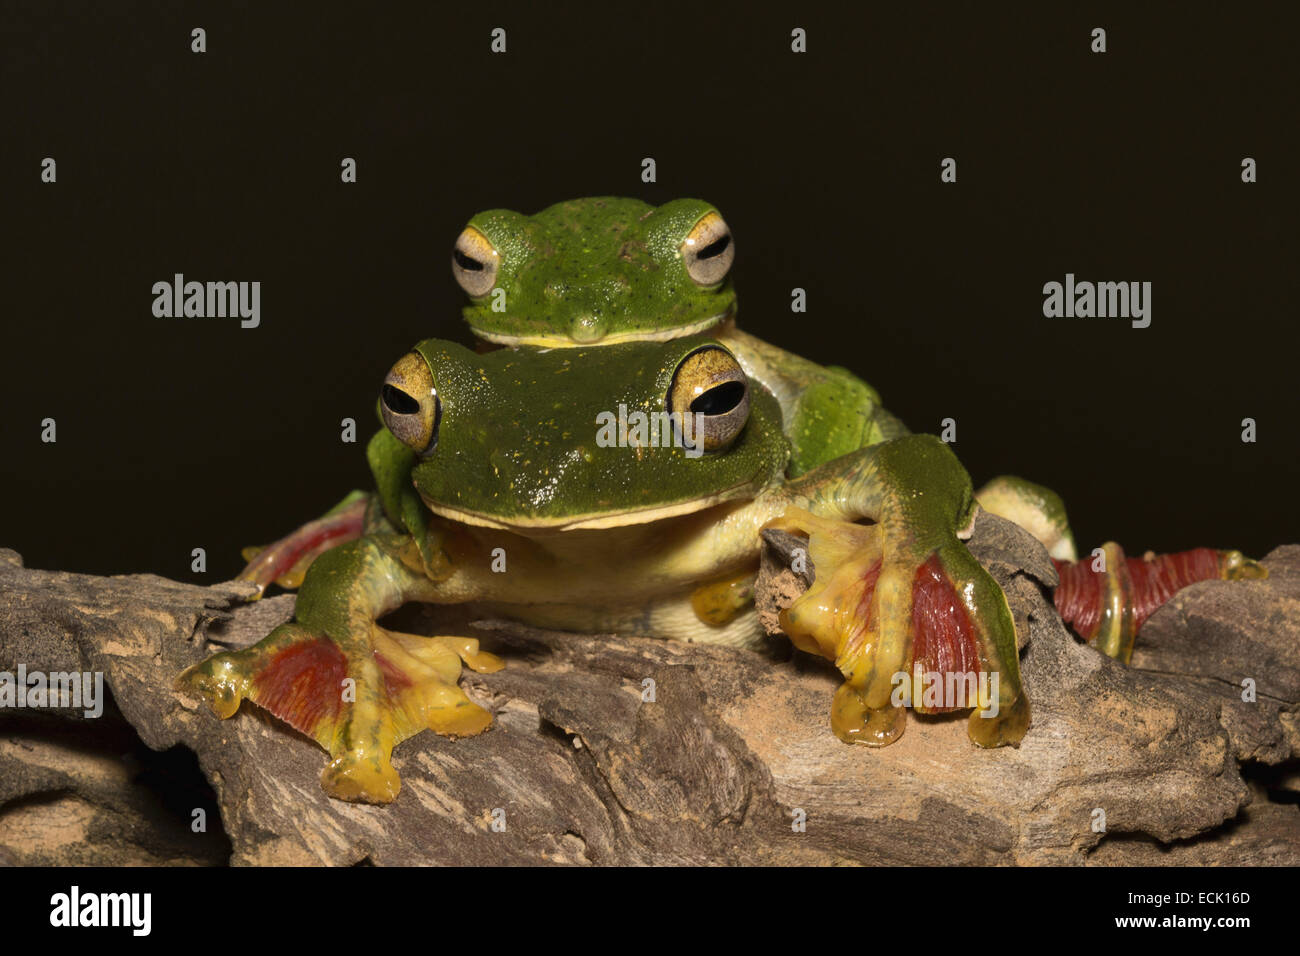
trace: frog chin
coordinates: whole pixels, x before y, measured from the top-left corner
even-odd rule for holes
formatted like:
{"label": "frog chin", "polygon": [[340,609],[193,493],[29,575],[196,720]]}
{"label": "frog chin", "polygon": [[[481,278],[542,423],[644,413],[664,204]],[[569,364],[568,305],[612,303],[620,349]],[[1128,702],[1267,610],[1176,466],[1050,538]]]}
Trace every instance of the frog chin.
{"label": "frog chin", "polygon": [[529,346],[553,348],[582,347],[598,344],[602,346],[632,342],[653,341],[660,342],[702,333],[723,324],[734,316],[734,303],[723,311],[688,325],[637,331],[616,332],[591,341],[578,341],[566,334],[536,334],[514,335],[475,327],[471,322],[471,329],[477,337],[493,343],[511,347],[518,346]]}
{"label": "frog chin", "polygon": [[551,518],[519,515],[511,517],[493,515],[462,509],[431,501],[421,495],[426,507],[436,515],[460,523],[523,534],[618,528],[645,524],[688,515],[743,497],[748,486],[743,486],[702,498],[683,502],[618,511],[609,511]]}

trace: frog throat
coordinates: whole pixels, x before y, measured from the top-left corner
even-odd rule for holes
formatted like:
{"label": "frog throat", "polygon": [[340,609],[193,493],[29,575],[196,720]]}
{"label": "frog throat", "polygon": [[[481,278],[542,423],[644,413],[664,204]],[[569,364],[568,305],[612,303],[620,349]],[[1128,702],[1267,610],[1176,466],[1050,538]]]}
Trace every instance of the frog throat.
{"label": "frog throat", "polygon": [[535,346],[553,348],[603,346],[630,342],[649,341],[660,342],[702,333],[721,325],[731,319],[735,310],[734,303],[723,311],[692,324],[658,329],[614,333],[592,342],[580,342],[567,335],[556,333],[514,335],[477,328],[471,323],[471,329],[477,337],[490,342],[506,346]]}

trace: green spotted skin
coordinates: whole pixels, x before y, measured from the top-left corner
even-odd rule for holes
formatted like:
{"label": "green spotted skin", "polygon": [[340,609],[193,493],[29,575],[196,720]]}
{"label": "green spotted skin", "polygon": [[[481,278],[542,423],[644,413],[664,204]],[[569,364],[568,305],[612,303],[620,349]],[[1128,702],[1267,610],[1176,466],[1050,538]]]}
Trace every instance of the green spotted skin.
{"label": "green spotted skin", "polygon": [[685,234],[714,207],[693,199],[676,200],[657,208],[638,200],[599,197],[558,203],[530,217],[502,208],[476,214],[467,224],[481,232],[495,247],[500,261],[495,287],[499,294],[478,296],[463,312],[475,335],[501,343],[558,345],[561,338],[575,344],[624,341],[628,337],[654,337],[718,324],[735,305],[730,279],[714,287],[700,288],[686,273],[679,250]]}

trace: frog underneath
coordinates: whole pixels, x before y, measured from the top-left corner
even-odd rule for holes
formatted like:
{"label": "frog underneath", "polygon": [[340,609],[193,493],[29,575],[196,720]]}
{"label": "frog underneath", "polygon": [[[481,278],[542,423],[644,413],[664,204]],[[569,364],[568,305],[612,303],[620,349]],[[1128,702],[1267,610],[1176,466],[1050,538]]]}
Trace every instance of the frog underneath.
{"label": "frog underneath", "polygon": [[[248,697],[318,741],[331,754],[321,784],[335,798],[382,803],[396,798],[400,782],[390,759],[394,745],[425,728],[456,736],[481,732],[492,719],[456,686],[462,665],[489,672],[502,664],[469,639],[403,635],[380,626],[376,620],[407,601],[469,605],[477,612],[553,627],[744,643],[759,632],[752,606],[739,603],[726,623],[704,624],[691,599],[704,586],[756,572],[762,527],[774,523],[808,533],[820,585],[789,610],[785,625],[798,646],[834,660],[845,679],[832,704],[832,725],[843,739],[887,744],[904,730],[904,710],[890,703],[896,675],[951,662],[998,678],[994,705],[970,715],[967,732],[982,747],[1018,742],[1029,723],[1028,702],[1020,689],[1015,626],[1000,588],[961,544],[976,510],[967,476],[945,444],[930,436],[904,436],[841,456],[794,479],[785,475],[790,451],[777,399],[751,381],[733,354],[708,335],[632,342],[590,349],[504,349],[479,356],[456,344],[426,340],[391,369],[380,397],[385,426],[368,448],[382,506],[364,535],[321,553],[306,571],[293,620],[250,649],[219,653],[181,675],[181,687],[204,696],[219,715],[230,716]],[[961,626],[926,630],[922,603],[956,609]],[[611,412],[631,423],[638,412],[654,423],[649,430],[599,429]],[[508,557],[507,573],[491,570],[498,548]],[[348,700],[338,690],[346,681],[355,689]]]}

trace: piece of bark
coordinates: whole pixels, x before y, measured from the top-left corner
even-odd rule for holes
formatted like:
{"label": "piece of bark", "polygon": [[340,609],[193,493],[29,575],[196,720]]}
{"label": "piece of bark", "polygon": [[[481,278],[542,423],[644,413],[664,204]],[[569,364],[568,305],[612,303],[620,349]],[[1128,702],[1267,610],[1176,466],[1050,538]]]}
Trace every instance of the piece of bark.
{"label": "piece of bark", "polygon": [[[1270,572],[1267,581],[1205,581],[1180,591],[1145,623],[1131,663],[1135,668],[1192,679],[1207,699],[1219,702],[1237,757],[1274,765],[1300,753],[1300,619],[1300,546],[1283,546],[1272,551],[1262,562]],[[1247,689],[1253,691],[1254,700],[1242,700]]]}
{"label": "piece of bark", "polygon": [[112,710],[95,721],[62,719],[47,715],[6,716],[0,746],[0,863],[9,865],[221,865],[229,859],[230,845],[222,830],[218,810],[205,788],[192,756],[181,748],[169,755],[149,754],[130,725]]}
{"label": "piece of bark", "polygon": [[[215,789],[235,863],[947,863],[1300,862],[1295,840],[1296,805],[1261,803],[1242,813],[1251,798],[1237,759],[1252,750],[1280,754],[1279,745],[1250,735],[1273,726],[1225,728],[1224,702],[1204,689],[1205,674],[1166,660],[1161,675],[1122,667],[1068,635],[1041,589],[1055,577],[1039,545],[1013,525],[981,515],[971,546],[1007,591],[1024,645],[1022,672],[1033,707],[1033,724],[1019,748],[979,750],[966,737],[965,715],[909,719],[901,740],[883,749],[844,745],[828,729],[830,699],[840,677],[828,663],[797,653],[785,659],[735,649],[622,637],[563,634],[498,622],[477,632],[508,664],[496,675],[465,675],[466,692],[497,714],[493,728],[478,737],[452,741],[426,732],[398,746],[393,759],[404,781],[399,799],[387,808],[348,804],[326,798],[318,783],[327,756],[316,744],[247,703],[227,722],[171,690],[176,674],[218,647],[250,645],[291,614],[292,596],[243,605],[240,586],[196,587],[147,576],[104,578],[23,569],[13,552],[0,553],[0,669],[102,670],[122,713],[150,747],[190,746]],[[1254,634],[1249,653],[1286,656],[1280,631]],[[1275,593],[1266,582],[1249,591],[1266,618]],[[1278,713],[1294,715],[1296,700],[1281,695]],[[1094,831],[1097,809],[1105,812],[1105,832]],[[0,805],[0,834],[13,805]]]}

